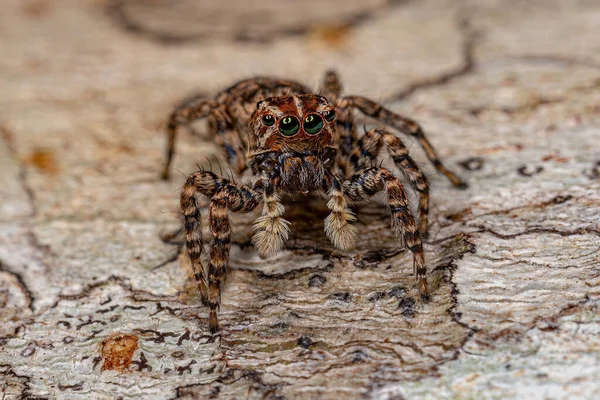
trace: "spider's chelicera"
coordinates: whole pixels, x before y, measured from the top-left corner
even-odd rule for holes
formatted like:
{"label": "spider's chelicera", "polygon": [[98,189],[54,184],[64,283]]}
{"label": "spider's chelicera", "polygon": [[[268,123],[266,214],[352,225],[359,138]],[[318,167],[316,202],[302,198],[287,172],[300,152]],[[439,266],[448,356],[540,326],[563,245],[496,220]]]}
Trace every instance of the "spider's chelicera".
{"label": "spider's chelicera", "polygon": [[[198,171],[188,177],[181,192],[180,205],[183,213],[186,246],[203,303],[210,308],[210,331],[218,331],[217,311],[220,303],[221,288],[226,276],[229,259],[231,228],[227,211],[247,213],[262,205],[262,214],[255,222],[252,242],[259,254],[266,257],[278,252],[288,238],[289,224],[284,218],[284,207],[280,200],[280,194],[320,193],[328,198],[327,207],[332,211],[324,222],[325,234],[337,248],[347,250],[353,248],[358,232],[353,224],[355,217],[348,204],[370,198],[379,192],[385,192],[391,215],[392,226],[403,238],[414,259],[414,267],[420,293],[425,296],[428,291],[422,241],[422,236],[426,235],[429,200],[429,187],[425,177],[398,136],[386,130],[373,129],[360,136],[355,128],[352,111],[356,110],[418,140],[432,164],[457,187],[464,188],[466,184],[444,167],[418,124],[362,96],[342,96],[340,83],[336,74],[330,71],[326,75],[320,95],[312,93],[308,88],[296,82],[269,78],[256,78],[240,82],[211,99],[196,98],[177,108],[171,115],[168,127],[169,138],[167,159],[162,177],[168,178],[173,153],[177,126],[202,118],[208,118],[210,130],[221,145],[232,168],[240,174],[250,167],[253,178],[247,185],[238,183],[209,171]],[[410,212],[406,190],[399,179],[388,169],[379,166],[378,157],[382,147],[386,148],[396,166],[403,172],[411,186],[419,195],[419,221]],[[201,194],[210,198],[209,221],[211,235],[208,266],[202,266],[201,257],[203,249],[200,208],[197,196]]]}

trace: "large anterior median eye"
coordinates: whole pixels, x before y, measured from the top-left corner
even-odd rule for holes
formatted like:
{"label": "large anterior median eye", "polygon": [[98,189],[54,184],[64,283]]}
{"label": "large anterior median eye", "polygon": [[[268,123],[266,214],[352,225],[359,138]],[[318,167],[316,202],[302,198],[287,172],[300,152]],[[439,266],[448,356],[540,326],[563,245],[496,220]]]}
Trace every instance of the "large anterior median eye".
{"label": "large anterior median eye", "polygon": [[304,123],[304,128],[307,133],[312,135],[316,134],[320,132],[323,126],[323,122],[320,116],[316,114],[310,114],[305,118]]}
{"label": "large anterior median eye", "polygon": [[299,128],[299,123],[298,119],[292,116],[287,116],[282,118],[279,124],[279,128],[281,133],[285,136],[293,136],[298,132]]}

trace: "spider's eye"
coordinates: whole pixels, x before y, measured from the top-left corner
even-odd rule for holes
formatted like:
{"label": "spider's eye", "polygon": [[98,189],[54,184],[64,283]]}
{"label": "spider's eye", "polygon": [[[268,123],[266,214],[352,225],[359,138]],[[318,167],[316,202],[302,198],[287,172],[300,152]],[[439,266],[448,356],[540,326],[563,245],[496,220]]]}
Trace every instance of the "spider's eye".
{"label": "spider's eye", "polygon": [[280,131],[284,136],[292,136],[296,134],[298,132],[299,128],[299,123],[298,119],[292,116],[287,116],[283,118],[282,118],[279,125]]}
{"label": "spider's eye", "polygon": [[306,117],[304,121],[304,128],[307,134],[311,134],[312,135],[316,134],[320,132],[323,126],[323,122],[320,116],[316,114],[311,114]]}
{"label": "spider's eye", "polygon": [[332,122],[335,120],[336,116],[336,114],[334,110],[330,110],[325,113],[325,118],[328,122]]}
{"label": "spider's eye", "polygon": [[273,116],[268,114],[268,115],[263,116],[262,120],[264,125],[268,126],[272,126],[273,125],[275,121]]}

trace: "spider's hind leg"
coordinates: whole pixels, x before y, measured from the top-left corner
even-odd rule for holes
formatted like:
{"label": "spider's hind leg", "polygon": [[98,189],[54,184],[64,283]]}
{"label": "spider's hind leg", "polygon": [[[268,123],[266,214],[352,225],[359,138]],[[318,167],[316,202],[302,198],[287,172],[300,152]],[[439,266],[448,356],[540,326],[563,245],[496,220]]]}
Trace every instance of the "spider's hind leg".
{"label": "spider's hind leg", "polygon": [[341,81],[337,73],[333,70],[327,70],[323,79],[320,90],[320,94],[321,94],[331,101],[334,101],[341,96],[343,88]]}
{"label": "spider's hind leg", "polygon": [[170,166],[174,156],[177,127],[180,125],[186,125],[198,119],[207,117],[218,104],[213,100],[207,100],[198,96],[181,105],[174,110],[169,117],[167,128],[168,141],[167,143],[165,164],[163,165],[162,178],[166,180],[169,179],[170,173]]}
{"label": "spider's hind leg", "polygon": [[453,172],[447,169],[442,163],[434,148],[426,137],[420,125],[408,118],[389,110],[376,102],[361,96],[348,96],[338,100],[338,107],[342,109],[352,108],[356,108],[369,117],[376,119],[400,131],[405,134],[415,137],[419,142],[431,162],[438,171],[446,176],[454,186],[463,189],[468,187],[467,183],[462,180]]}

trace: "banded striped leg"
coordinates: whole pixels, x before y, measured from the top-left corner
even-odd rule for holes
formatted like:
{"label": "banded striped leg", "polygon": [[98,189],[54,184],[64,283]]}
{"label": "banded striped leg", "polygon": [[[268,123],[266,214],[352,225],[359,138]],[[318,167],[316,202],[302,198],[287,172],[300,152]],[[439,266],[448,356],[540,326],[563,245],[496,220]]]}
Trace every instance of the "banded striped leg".
{"label": "banded striped leg", "polygon": [[427,295],[428,289],[422,242],[421,236],[415,220],[409,209],[408,200],[405,190],[400,181],[388,170],[384,168],[375,167],[364,170],[343,183],[342,188],[345,195],[353,201],[360,201],[369,198],[384,189],[387,193],[387,197],[391,212],[392,226],[398,234],[402,234],[409,250],[413,253],[413,266],[421,295]]}
{"label": "banded striped leg", "polygon": [[178,126],[188,124],[195,120],[207,117],[218,104],[213,100],[207,100],[200,98],[195,98],[176,108],[170,115],[167,127],[168,142],[166,152],[166,158],[162,174],[162,178],[166,180],[169,179],[170,171],[170,167],[174,155],[175,147],[176,131]]}
{"label": "banded striped leg", "polygon": [[326,179],[324,183],[329,199],[327,206],[331,211],[331,214],[325,219],[324,226],[325,233],[332,243],[338,248],[344,250],[348,250],[354,247],[358,234],[358,229],[351,223],[357,220],[353,212],[348,209],[348,206],[342,190],[342,187],[338,179],[330,174]]}
{"label": "banded striped leg", "polygon": [[[339,144],[338,148],[339,156],[337,159],[337,165],[342,172],[346,177],[350,176],[355,172],[348,161],[350,156],[358,147],[358,139],[351,110],[347,110],[337,109],[336,134],[335,143]],[[342,84],[336,72],[329,69],[326,73],[321,86],[321,92],[333,105],[342,94]]]}
{"label": "banded striped leg", "polygon": [[[210,307],[210,331],[214,334],[218,329],[217,309],[220,303],[221,284],[225,281],[229,259],[231,228],[227,210],[244,213],[249,212],[256,208],[262,200],[261,195],[249,187],[235,184],[208,171],[199,171],[189,176],[184,185],[180,200],[181,209],[184,215],[184,224],[187,252],[189,256],[196,281],[201,294],[202,303]],[[209,263],[206,271],[201,262],[201,255],[203,247],[200,210],[196,197],[198,193],[205,195],[211,199],[209,210],[209,222],[212,239],[210,244]]]}
{"label": "banded striped leg", "polygon": [[337,73],[333,70],[327,70],[322,83],[320,93],[330,101],[333,101],[340,97],[342,92],[342,85],[339,77]]}
{"label": "banded striped leg", "polygon": [[246,144],[242,139],[239,132],[228,114],[225,108],[222,106],[214,109],[211,113],[209,120],[210,131],[216,133],[217,141],[222,148],[227,161],[234,171],[240,174],[247,168],[246,159]]}
{"label": "banded striped leg", "polygon": [[437,170],[446,176],[454,186],[463,189],[468,187],[467,183],[462,180],[454,173],[446,168],[442,163],[433,147],[426,137],[421,127],[414,121],[391,111],[379,104],[371,100],[361,96],[348,96],[338,100],[338,106],[343,109],[350,108],[356,108],[366,115],[383,122],[388,125],[408,135],[415,137],[419,142],[429,159]]}
{"label": "banded striped leg", "polygon": [[389,132],[377,129],[373,129],[365,134],[361,139],[359,145],[361,151],[351,157],[351,163],[353,160],[357,171],[375,165],[382,145],[385,144],[387,150],[395,164],[404,174],[410,183],[412,188],[420,194],[419,205],[419,230],[426,237],[428,229],[429,195],[429,186],[426,178],[415,162],[410,157],[408,149],[397,136]]}

